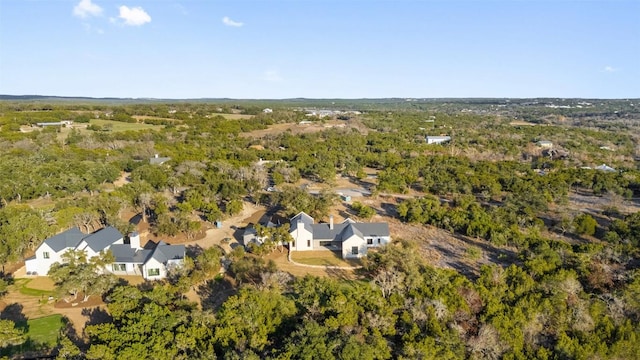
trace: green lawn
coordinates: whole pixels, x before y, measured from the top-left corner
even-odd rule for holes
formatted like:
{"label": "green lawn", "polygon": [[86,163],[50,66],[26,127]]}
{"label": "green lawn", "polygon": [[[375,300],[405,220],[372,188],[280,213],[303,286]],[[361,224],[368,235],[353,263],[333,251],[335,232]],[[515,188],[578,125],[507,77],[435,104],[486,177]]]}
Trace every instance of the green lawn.
{"label": "green lawn", "polygon": [[32,343],[45,345],[47,347],[54,347],[57,345],[58,337],[60,330],[64,327],[65,323],[63,320],[63,316],[58,314],[48,316],[34,319],[30,319],[27,321],[28,327],[27,338],[31,340]]}
{"label": "green lawn", "polygon": [[341,258],[341,254],[339,252],[329,251],[299,251],[297,252],[292,252],[292,260],[301,264],[314,265],[347,267],[352,266],[360,266],[361,262],[358,260],[346,260]]}

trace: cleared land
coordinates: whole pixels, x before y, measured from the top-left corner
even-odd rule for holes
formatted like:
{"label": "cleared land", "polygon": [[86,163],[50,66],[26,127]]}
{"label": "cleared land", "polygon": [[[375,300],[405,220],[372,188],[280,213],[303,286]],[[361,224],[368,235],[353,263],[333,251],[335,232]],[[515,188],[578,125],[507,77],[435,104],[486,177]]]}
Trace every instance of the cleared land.
{"label": "cleared land", "polygon": [[355,128],[366,132],[366,128],[358,121],[354,120],[345,121],[339,120],[326,120],[324,121],[314,121],[308,124],[292,123],[284,123],[271,125],[266,129],[256,130],[239,134],[243,137],[256,138],[260,138],[268,136],[275,135],[288,131],[294,134],[314,133],[334,128],[337,129],[348,129]]}
{"label": "cleared land", "polygon": [[92,119],[90,122],[91,125],[95,125],[105,127],[111,127],[111,131],[115,132],[130,131],[136,131],[150,129],[160,129],[165,126],[159,125],[153,125],[141,123],[129,123],[110,120]]}

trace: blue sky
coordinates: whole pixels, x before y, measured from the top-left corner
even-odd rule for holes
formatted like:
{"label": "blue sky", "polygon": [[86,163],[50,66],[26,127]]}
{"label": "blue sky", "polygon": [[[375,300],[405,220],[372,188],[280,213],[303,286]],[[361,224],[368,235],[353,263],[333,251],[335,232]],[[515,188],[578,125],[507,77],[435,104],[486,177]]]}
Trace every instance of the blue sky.
{"label": "blue sky", "polygon": [[640,0],[618,1],[531,1],[329,0],[226,0],[0,0],[0,94],[154,98],[265,98],[494,97],[545,97],[640,98]]}

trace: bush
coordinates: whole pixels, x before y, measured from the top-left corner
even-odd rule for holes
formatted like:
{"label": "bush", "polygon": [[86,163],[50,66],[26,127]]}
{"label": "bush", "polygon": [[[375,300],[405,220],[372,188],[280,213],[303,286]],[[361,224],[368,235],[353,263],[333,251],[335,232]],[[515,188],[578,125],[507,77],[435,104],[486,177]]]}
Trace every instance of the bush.
{"label": "bush", "polygon": [[574,219],[574,225],[576,234],[583,235],[594,235],[596,230],[597,224],[596,220],[592,216],[588,214],[581,214]]}

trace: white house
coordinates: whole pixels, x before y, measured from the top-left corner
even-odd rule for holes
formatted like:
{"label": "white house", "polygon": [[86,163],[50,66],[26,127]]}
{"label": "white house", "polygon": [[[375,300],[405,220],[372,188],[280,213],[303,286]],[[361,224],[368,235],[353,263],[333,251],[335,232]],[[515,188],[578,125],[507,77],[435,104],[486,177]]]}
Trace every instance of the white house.
{"label": "white house", "polygon": [[142,266],[142,275],[147,280],[156,280],[165,278],[171,269],[182,265],[185,257],[185,245],[170,245],[160,241],[153,250]]}
{"label": "white house", "polygon": [[428,144],[439,144],[447,142],[451,140],[451,137],[449,136],[426,136],[427,145]]}
{"label": "white house", "polygon": [[330,216],[330,222],[315,224],[313,218],[305,213],[301,212],[292,218],[290,224],[290,233],[294,240],[290,246],[291,251],[327,250],[340,251],[343,258],[359,258],[367,255],[368,248],[377,247],[387,244],[391,241],[390,236],[389,227],[387,223],[358,223],[350,219],[347,219],[341,223],[335,225],[333,221],[333,216]]}
{"label": "white house", "polygon": [[542,148],[551,148],[553,147],[553,143],[551,141],[545,140],[541,140],[537,142],[536,141],[536,145]]}
{"label": "white house", "polygon": [[81,232],[79,228],[75,227],[64,232],[47,239],[38,247],[34,256],[26,260],[26,271],[28,275],[47,275],[52,264],[62,261],[62,255],[70,249],[84,251],[89,259],[105,251],[111,251],[115,259],[113,263],[105,266],[105,271],[118,275],[140,275],[149,280],[163,279],[171,267],[181,265],[185,256],[185,245],[169,245],[161,241],[152,249],[141,248],[139,234],[135,232],[129,234],[127,244],[123,235],[116,229],[112,227],[107,227],[88,235]]}
{"label": "white house", "polygon": [[265,108],[264,110],[263,108],[263,113],[273,113],[273,110],[269,108]]}
{"label": "white house", "polygon": [[171,160],[171,157],[160,157],[159,154],[154,154],[154,156],[149,159],[149,163],[153,165],[161,165]]}
{"label": "white house", "polygon": [[75,227],[64,232],[47,239],[37,248],[34,255],[25,261],[27,274],[42,275],[46,275],[48,272],[52,264],[62,261],[61,257],[67,250],[74,249],[86,235],[80,231],[78,227]]}

